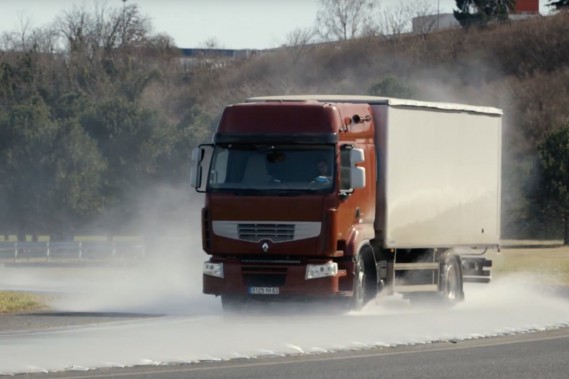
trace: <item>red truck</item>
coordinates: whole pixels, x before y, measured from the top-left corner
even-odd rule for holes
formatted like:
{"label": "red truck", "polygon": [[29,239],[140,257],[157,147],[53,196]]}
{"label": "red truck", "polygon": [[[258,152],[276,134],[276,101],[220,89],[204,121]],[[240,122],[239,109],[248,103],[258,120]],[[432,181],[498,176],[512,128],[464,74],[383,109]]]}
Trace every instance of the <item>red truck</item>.
{"label": "red truck", "polygon": [[300,95],[253,98],[225,108],[212,144],[202,145],[193,151],[192,185],[200,192],[205,192],[205,205],[202,210],[202,230],[203,250],[211,257],[204,263],[203,292],[221,297],[224,309],[237,307],[250,300],[326,299],[339,300],[352,309],[358,309],[379,293],[401,293],[410,299],[431,297],[449,305],[464,299],[463,282],[489,282],[491,261],[483,256],[486,251],[499,247],[500,229],[501,155],[501,110],[495,108],[366,96]]}

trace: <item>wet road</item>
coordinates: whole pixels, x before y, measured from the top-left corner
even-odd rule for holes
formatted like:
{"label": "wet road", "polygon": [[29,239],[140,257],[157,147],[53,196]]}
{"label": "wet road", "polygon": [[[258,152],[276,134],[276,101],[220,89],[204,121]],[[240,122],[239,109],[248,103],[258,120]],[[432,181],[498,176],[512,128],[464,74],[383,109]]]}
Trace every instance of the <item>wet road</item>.
{"label": "wet road", "polygon": [[457,342],[442,342],[424,345],[418,345],[323,354],[251,359],[237,359],[226,362],[205,362],[193,364],[160,366],[145,366],[136,368],[95,370],[87,372],[70,372],[55,374],[36,374],[29,377],[44,378],[92,378],[115,377],[142,378],[201,378],[205,379],[272,378],[278,379],[301,378],[357,379],[382,377],[389,378],[463,378],[467,379],[490,378],[560,378],[567,378],[567,363],[569,359],[569,328],[564,328],[547,331]]}
{"label": "wet road", "polygon": [[249,377],[378,378],[378,373],[398,377],[558,377],[568,363],[567,328],[569,324],[569,303],[566,290],[544,286],[537,287],[535,278],[522,275],[496,281],[487,286],[470,286],[466,288],[467,300],[453,309],[415,308],[399,297],[380,299],[369,304],[363,311],[344,315],[331,315],[324,312],[302,313],[294,309],[277,309],[268,314],[231,318],[222,315],[218,299],[202,296],[200,283],[189,282],[185,264],[184,270],[173,267],[156,276],[157,268],[105,271],[90,269],[78,272],[40,270],[0,272],[0,286],[10,289],[48,290],[58,294],[52,305],[55,313],[0,317],[0,375],[22,374],[26,376],[71,377],[90,377],[105,376],[221,378]]}

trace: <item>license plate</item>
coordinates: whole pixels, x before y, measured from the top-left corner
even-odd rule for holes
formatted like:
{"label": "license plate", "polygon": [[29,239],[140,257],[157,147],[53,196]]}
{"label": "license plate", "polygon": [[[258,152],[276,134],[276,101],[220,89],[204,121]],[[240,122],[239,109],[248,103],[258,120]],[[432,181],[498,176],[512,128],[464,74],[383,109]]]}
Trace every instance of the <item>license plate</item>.
{"label": "license plate", "polygon": [[279,293],[279,288],[277,287],[250,287],[249,290],[249,294],[262,295],[278,295]]}

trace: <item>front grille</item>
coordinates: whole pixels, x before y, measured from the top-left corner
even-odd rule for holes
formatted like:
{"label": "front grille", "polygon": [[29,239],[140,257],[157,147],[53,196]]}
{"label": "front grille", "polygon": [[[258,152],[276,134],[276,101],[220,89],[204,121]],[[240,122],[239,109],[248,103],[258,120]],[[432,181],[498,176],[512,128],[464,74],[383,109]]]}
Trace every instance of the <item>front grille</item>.
{"label": "front grille", "polygon": [[321,223],[312,221],[280,222],[252,221],[243,222],[224,220],[213,220],[212,225],[213,233],[218,236],[243,241],[257,243],[264,240],[269,240],[274,243],[294,241],[317,237],[321,232]]}
{"label": "front grille", "polygon": [[246,265],[241,268],[244,282],[246,286],[253,287],[273,287],[284,286],[287,272],[287,267],[277,266],[250,266]]}
{"label": "front grille", "polygon": [[246,286],[251,287],[279,287],[284,285],[286,276],[285,275],[263,274],[244,274],[243,277]]}
{"label": "front grille", "polygon": [[279,242],[285,242],[294,240],[295,228],[295,224],[289,224],[247,223],[238,224],[238,235],[240,240],[254,242],[258,242],[264,240],[269,240],[276,243]]}
{"label": "front grille", "polygon": [[277,266],[243,266],[241,270],[242,270],[242,273],[247,274],[255,274],[259,273],[268,274],[286,274],[287,270],[287,267]]}

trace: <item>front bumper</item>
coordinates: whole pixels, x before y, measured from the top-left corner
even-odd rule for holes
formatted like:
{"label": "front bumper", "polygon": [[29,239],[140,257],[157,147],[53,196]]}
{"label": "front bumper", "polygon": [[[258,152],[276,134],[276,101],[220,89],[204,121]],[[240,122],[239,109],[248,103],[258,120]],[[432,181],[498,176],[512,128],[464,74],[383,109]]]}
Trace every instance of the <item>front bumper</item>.
{"label": "front bumper", "polygon": [[[336,275],[312,279],[306,279],[306,270],[307,264],[299,263],[292,264],[267,262],[255,263],[236,261],[223,261],[223,278],[203,274],[203,290],[204,294],[221,295],[248,295],[258,297],[330,297],[351,295],[351,280],[348,273],[353,272],[351,261],[340,265]],[[253,288],[261,288],[278,289],[278,295],[270,294],[251,294]]]}

